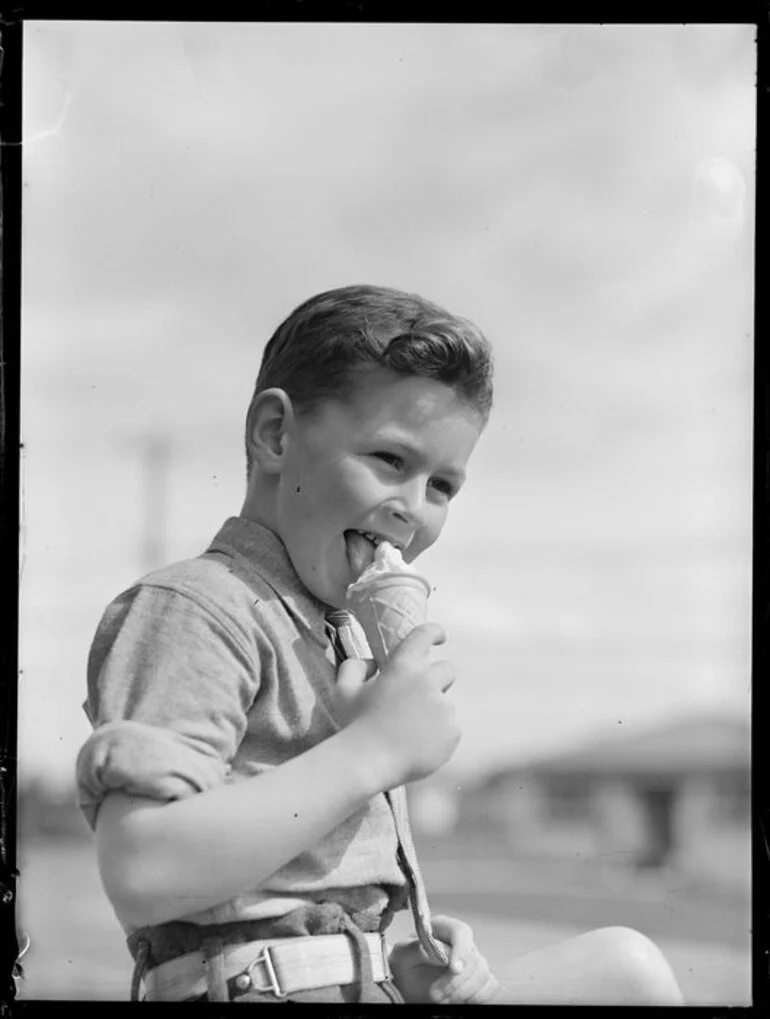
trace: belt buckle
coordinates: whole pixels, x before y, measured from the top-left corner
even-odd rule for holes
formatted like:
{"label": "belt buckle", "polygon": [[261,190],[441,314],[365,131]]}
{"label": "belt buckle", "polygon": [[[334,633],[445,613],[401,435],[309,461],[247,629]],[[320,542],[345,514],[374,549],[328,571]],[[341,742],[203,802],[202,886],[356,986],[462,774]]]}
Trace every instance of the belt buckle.
{"label": "belt buckle", "polygon": [[[286,993],[281,988],[270,953],[270,946],[265,946],[254,959],[236,979],[236,984],[241,990],[252,989],[258,992],[270,992],[280,999],[286,997]],[[257,985],[253,973],[254,967],[261,964],[264,968],[267,976],[268,983],[264,985]]]}

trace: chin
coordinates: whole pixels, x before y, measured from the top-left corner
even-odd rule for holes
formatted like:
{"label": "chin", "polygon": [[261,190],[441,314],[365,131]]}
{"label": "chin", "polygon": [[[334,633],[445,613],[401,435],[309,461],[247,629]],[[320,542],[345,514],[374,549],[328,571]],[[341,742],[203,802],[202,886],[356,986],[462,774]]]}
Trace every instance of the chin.
{"label": "chin", "polygon": [[335,608],[343,608],[346,595],[346,589],[343,589],[341,594],[339,593],[338,586],[329,581],[325,584],[318,581],[312,574],[308,583],[308,578],[304,577],[300,577],[306,588],[316,599],[329,606]]}
{"label": "chin", "polygon": [[330,584],[329,589],[316,595],[319,598],[331,607],[340,609],[345,608],[346,602],[346,595],[347,587],[343,586]]}

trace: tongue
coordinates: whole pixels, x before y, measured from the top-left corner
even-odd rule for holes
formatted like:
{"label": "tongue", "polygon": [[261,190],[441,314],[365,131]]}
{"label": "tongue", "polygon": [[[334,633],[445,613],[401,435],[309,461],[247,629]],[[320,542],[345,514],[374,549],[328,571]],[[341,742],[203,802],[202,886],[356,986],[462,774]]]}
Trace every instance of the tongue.
{"label": "tongue", "polygon": [[362,535],[354,531],[346,531],[345,535],[348,560],[354,579],[358,579],[362,572],[371,565],[374,559],[374,545]]}

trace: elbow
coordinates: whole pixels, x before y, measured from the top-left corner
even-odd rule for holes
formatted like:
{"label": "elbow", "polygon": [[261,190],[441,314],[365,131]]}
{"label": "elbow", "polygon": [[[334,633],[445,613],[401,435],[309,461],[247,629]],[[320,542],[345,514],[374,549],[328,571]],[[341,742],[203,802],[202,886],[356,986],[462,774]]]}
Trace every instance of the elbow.
{"label": "elbow", "polygon": [[105,861],[100,857],[100,873],[105,892],[113,908],[121,923],[133,929],[156,925],[170,918],[163,915],[150,882],[143,877],[141,868],[124,859],[117,863],[113,861]]}
{"label": "elbow", "polygon": [[100,853],[99,868],[104,889],[121,923],[133,929],[158,925],[186,917],[209,904],[194,902],[174,885],[173,862],[164,860],[150,854],[125,855],[119,859],[106,858]]}
{"label": "elbow", "polygon": [[131,850],[116,845],[112,839],[99,842],[98,853],[99,872],[105,892],[117,916],[122,923],[132,928],[153,926],[173,918],[162,908],[165,898],[162,884],[157,875],[158,865],[152,856],[137,849]]}
{"label": "elbow", "polygon": [[179,861],[166,861],[156,858],[139,857],[132,860],[122,860],[119,866],[109,863],[100,863],[100,870],[105,891],[121,923],[133,929],[155,926],[177,920],[186,919],[195,913],[220,903],[221,899],[191,895],[178,879]]}
{"label": "elbow", "polygon": [[173,861],[166,861],[161,847],[163,842],[152,829],[157,808],[162,806],[156,801],[152,803],[152,810],[142,810],[135,800],[131,802],[120,794],[111,794],[104,802],[99,813],[96,830],[99,873],[105,892],[121,922],[133,928],[156,925],[177,918],[171,904],[170,892],[175,868]]}

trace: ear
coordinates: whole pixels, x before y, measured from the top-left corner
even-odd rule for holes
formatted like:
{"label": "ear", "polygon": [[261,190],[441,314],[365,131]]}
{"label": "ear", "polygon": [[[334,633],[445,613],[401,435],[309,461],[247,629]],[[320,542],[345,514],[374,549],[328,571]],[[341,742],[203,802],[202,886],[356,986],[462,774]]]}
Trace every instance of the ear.
{"label": "ear", "polygon": [[259,393],[254,399],[249,410],[247,422],[247,440],[253,461],[266,473],[273,474],[281,473],[289,436],[294,427],[295,415],[291,400],[284,390],[277,388],[270,388]]}

